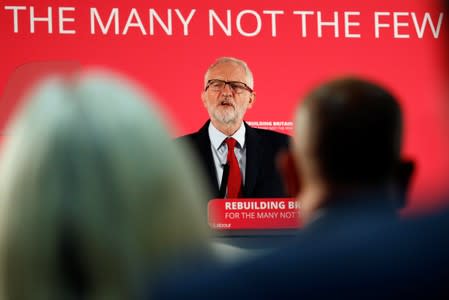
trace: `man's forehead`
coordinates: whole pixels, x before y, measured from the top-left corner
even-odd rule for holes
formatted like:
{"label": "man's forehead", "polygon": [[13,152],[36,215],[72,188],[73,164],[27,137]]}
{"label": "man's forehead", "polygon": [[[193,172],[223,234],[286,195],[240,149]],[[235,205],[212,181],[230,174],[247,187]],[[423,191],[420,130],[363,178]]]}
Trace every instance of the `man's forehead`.
{"label": "man's forehead", "polygon": [[228,62],[223,62],[216,65],[212,68],[211,68],[208,73],[210,78],[210,75],[216,75],[231,76],[229,75],[238,76],[242,76],[246,77],[246,73],[244,68],[240,65],[237,63],[230,61]]}

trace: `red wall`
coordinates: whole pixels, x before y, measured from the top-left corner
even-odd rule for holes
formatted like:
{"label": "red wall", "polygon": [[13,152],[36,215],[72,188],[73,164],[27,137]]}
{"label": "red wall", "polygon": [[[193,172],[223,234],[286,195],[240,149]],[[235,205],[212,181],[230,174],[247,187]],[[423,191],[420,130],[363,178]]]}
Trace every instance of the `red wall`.
{"label": "red wall", "polygon": [[[447,84],[443,75],[444,60],[442,47],[448,34],[448,16],[441,15],[442,9],[437,5],[438,1],[344,0],[291,1],[287,0],[247,1],[103,1],[39,1],[1,0],[0,5],[0,35],[1,45],[0,92],[7,95],[14,94],[29,82],[17,81],[18,77],[23,78],[23,65],[29,63],[57,61],[55,68],[71,68],[75,66],[99,66],[125,73],[150,90],[167,110],[177,127],[176,136],[198,129],[208,117],[200,99],[205,69],[218,56],[234,56],[246,60],[254,72],[257,97],[255,105],[247,114],[246,119],[272,129],[290,133],[293,112],[301,96],[317,83],[341,74],[361,75],[381,83],[392,90],[400,98],[405,114],[405,136],[404,155],[416,159],[418,166],[408,209],[414,211],[437,207],[448,202],[444,197],[449,179],[449,128],[447,98]],[[0,121],[2,128],[14,102],[3,97],[0,106]],[[106,33],[101,32],[100,19],[104,28],[111,14],[112,21]],[[37,21],[32,18],[48,17],[50,8],[51,21]],[[26,73],[30,79],[40,70]],[[219,26],[218,17],[226,29]]]}

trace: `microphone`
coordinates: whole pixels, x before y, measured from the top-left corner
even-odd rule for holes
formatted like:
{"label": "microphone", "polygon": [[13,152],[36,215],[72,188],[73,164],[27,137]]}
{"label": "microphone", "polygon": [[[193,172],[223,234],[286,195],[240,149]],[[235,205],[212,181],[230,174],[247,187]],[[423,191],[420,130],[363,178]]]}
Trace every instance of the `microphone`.
{"label": "microphone", "polygon": [[229,163],[228,163],[220,165],[223,167],[223,174],[221,183],[219,191],[220,197],[220,198],[224,198],[226,194],[226,190],[229,176],[229,170],[230,168]]}

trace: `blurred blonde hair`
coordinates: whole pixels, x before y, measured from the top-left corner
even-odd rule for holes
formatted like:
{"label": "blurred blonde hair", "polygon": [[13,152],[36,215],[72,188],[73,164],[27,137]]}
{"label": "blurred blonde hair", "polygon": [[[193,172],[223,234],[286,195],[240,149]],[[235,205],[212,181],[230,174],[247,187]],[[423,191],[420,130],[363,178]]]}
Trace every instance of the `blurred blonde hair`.
{"label": "blurred blonde hair", "polygon": [[0,281],[3,295],[1,299],[132,299],[139,275],[156,276],[170,257],[206,242],[206,223],[199,207],[207,198],[202,189],[202,183],[188,157],[174,145],[159,119],[157,111],[137,88],[122,78],[96,72],[69,81],[61,77],[49,78],[41,84],[11,124],[0,162]]}

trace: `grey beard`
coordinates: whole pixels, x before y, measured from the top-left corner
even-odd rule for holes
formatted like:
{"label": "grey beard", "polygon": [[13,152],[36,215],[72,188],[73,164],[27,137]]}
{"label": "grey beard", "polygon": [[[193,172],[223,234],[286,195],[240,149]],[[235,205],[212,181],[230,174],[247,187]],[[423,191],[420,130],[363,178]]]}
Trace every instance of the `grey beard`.
{"label": "grey beard", "polygon": [[227,113],[215,111],[213,113],[214,118],[218,121],[224,124],[229,124],[236,123],[239,119],[240,113],[236,110],[235,109],[233,113]]}

